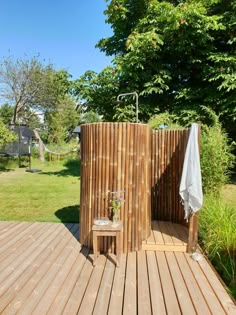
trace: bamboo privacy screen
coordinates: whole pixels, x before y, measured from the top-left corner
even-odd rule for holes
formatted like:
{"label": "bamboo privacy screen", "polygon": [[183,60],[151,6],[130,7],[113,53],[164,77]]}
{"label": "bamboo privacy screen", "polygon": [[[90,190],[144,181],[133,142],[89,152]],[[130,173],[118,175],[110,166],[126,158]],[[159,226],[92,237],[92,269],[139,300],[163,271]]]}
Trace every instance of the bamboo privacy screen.
{"label": "bamboo privacy screen", "polygon": [[[183,207],[180,202],[179,191],[179,186],[186,147],[190,130],[168,130],[152,131],[148,125],[128,123],[95,123],[81,125],[81,177],[80,242],[88,247],[92,248],[92,241],[91,228],[95,217],[108,216],[108,204],[109,196],[108,191],[125,191],[125,202],[121,207],[121,218],[123,222],[123,251],[126,252],[141,249],[142,240],[144,240],[149,236],[151,227],[151,219],[175,222],[185,224]],[[111,239],[104,238],[101,249],[107,250],[112,244]]]}
{"label": "bamboo privacy screen", "polygon": [[151,173],[152,188],[151,199],[151,211],[153,220],[171,221],[176,223],[185,224],[183,207],[180,200],[179,191],[179,187],[181,179],[184,157],[189,135],[189,129],[184,129],[180,130],[160,130],[152,132],[152,142],[151,146],[152,150],[151,157],[152,162]]}
{"label": "bamboo privacy screen", "polygon": [[[121,208],[121,219],[123,222],[123,231],[122,235],[123,247],[124,252],[142,249],[141,248],[142,241],[149,236],[151,227],[151,130],[148,125],[127,123],[97,123],[93,124],[86,124],[81,126],[81,204],[80,213],[80,242],[86,246],[92,247],[92,239],[91,230],[94,217],[108,216],[108,204],[109,196],[108,191],[124,191],[125,201]],[[105,238],[101,245],[105,250],[112,244],[110,239]]]}

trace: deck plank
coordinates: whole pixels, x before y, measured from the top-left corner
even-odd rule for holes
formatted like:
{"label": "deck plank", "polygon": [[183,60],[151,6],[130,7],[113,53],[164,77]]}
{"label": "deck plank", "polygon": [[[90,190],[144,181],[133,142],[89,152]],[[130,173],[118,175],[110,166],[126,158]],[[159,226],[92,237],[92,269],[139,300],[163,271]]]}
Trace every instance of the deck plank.
{"label": "deck plank", "polygon": [[202,260],[198,262],[207,279],[209,283],[213,289],[220,302],[224,309],[227,314],[232,315],[236,314],[236,306],[231,298],[226,291],[220,280],[218,279],[218,275],[216,275],[214,270],[213,270],[209,264],[206,259],[202,259]]}
{"label": "deck plank", "polygon": [[136,252],[131,252],[127,254],[127,266],[125,284],[124,301],[123,310],[123,314],[126,315],[136,315],[137,313],[137,296],[136,271],[137,269],[136,264]]}
{"label": "deck plank", "polygon": [[151,308],[149,286],[149,282],[147,269],[146,254],[144,251],[140,251],[138,252],[137,253],[137,275],[138,299],[138,313],[141,314],[151,314]]}
{"label": "deck plank", "polygon": [[161,231],[164,242],[167,245],[174,245],[173,239],[172,238],[169,232],[168,225],[167,227],[168,222],[159,221],[159,223],[160,231]]}
{"label": "deck plank", "polygon": [[175,255],[177,259],[178,265],[179,265],[187,287],[191,298],[195,309],[198,315],[199,314],[209,315],[211,314],[207,304],[201,291],[198,285],[195,280],[195,278],[185,258],[185,257],[184,253],[175,253]]}
{"label": "deck plank", "polygon": [[64,282],[69,274],[75,263],[78,259],[81,254],[80,252],[81,248],[80,244],[77,242],[72,243],[67,245],[66,248],[68,252],[68,254],[64,263],[60,266],[64,268],[57,268],[61,265],[57,264],[56,268],[58,271],[55,278],[51,281],[49,286],[42,297],[34,310],[32,314],[36,315],[47,314],[49,310],[53,300],[54,300],[59,292],[60,288],[63,286]]}
{"label": "deck plank", "polygon": [[162,287],[160,279],[159,270],[157,264],[155,253],[154,251],[149,251],[145,254],[147,255],[147,259],[149,278],[150,294],[151,298],[152,312],[154,314],[166,315],[166,311],[164,298],[162,290]]}
{"label": "deck plank", "polygon": [[220,315],[225,314],[225,313],[220,303],[210,285],[207,280],[198,263],[199,262],[194,261],[190,256],[185,254],[185,257],[199,286],[204,294],[205,299],[211,311],[214,315]]}
{"label": "deck plank", "polygon": [[174,245],[185,245],[184,243],[179,237],[174,227],[174,224],[170,222],[165,222],[165,224],[169,233],[169,234],[171,237]]}
{"label": "deck plank", "polygon": [[91,255],[89,255],[84,264],[80,274],[79,277],[74,280],[75,281],[74,286],[66,305],[63,311],[63,314],[70,315],[72,315],[77,314],[83,299],[85,291],[88,285],[89,281],[89,280],[93,271],[93,267],[92,262]]}
{"label": "deck plank", "polygon": [[164,296],[165,301],[168,303],[166,303],[167,315],[171,314],[176,315],[181,314],[181,313],[178,301],[176,295],[174,286],[172,280],[171,275],[169,271],[168,266],[165,255],[163,252],[156,252],[156,256],[160,273],[160,277]]}
{"label": "deck plank", "polygon": [[[61,311],[65,309],[66,305],[71,298],[73,294],[73,290],[75,285],[74,281],[76,280],[74,279],[79,279],[80,275],[85,264],[86,263],[89,252],[90,251],[86,248],[82,248],[80,254],[71,269],[65,281],[61,286],[59,291],[56,297],[53,301],[48,312],[48,314],[60,314]],[[75,307],[75,311],[73,312],[71,307],[70,314],[76,314],[79,307]]]}
{"label": "deck plank", "polygon": [[142,250],[151,251],[173,251],[186,252],[187,246],[188,235],[186,231],[186,227],[179,224],[174,224],[170,222],[162,221],[152,221],[152,225],[151,234],[148,239],[142,242]]}
{"label": "deck plank", "polygon": [[[30,265],[34,259],[38,254],[34,247],[35,246],[29,246],[29,243],[23,243],[22,246],[18,247],[14,254],[14,255],[7,256],[7,259],[2,261],[0,265],[0,271],[1,269],[0,278],[0,295],[14,283],[14,282]],[[34,233],[37,235],[39,235],[37,241],[40,242],[45,242],[47,235],[50,235],[50,230],[52,233],[53,229],[47,229],[45,225],[43,230],[41,225],[39,230]],[[45,230],[44,234],[40,233]],[[8,260],[10,256],[11,260]],[[33,242],[30,243],[33,245]],[[27,247],[24,245],[27,244]]]}
{"label": "deck plank", "polygon": [[108,313],[110,315],[118,315],[122,314],[123,302],[124,287],[126,272],[126,259],[127,255],[122,254],[120,260],[120,267],[116,268],[114,277],[112,290],[111,292],[111,296]]}
{"label": "deck plank", "polygon": [[162,235],[158,221],[153,221],[152,224],[152,228],[155,241],[156,244],[164,244],[164,240]]}
{"label": "deck plank", "polygon": [[101,281],[105,266],[106,262],[106,259],[104,255],[100,255],[97,260],[97,264],[96,265],[93,269],[92,274],[89,280],[89,282],[84,295],[83,298],[82,302],[80,306],[78,314],[81,315],[88,315],[93,313],[93,311],[95,304],[97,296]]}
{"label": "deck plank", "polygon": [[168,252],[164,255],[166,255],[166,257],[169,269],[172,276],[172,278],[176,293],[179,303],[181,309],[181,313],[186,315],[190,314],[192,315],[196,314],[195,310],[194,308],[186,286],[184,278],[183,278],[180,270],[173,252]]}
{"label": "deck plank", "polygon": [[[52,250],[53,243],[55,244],[54,246],[56,247],[60,240],[56,237],[59,230],[59,225],[58,229],[54,228],[53,233],[49,228],[48,232],[49,234],[44,244],[45,248],[38,246],[36,254],[35,256],[33,252],[31,255],[32,260],[26,269],[23,270],[19,277],[15,277],[15,273],[13,272],[10,277],[14,278],[9,286],[5,288],[5,292],[1,295],[0,312],[6,307],[8,306],[8,309],[11,309],[11,305],[14,303],[14,299],[19,298],[19,295],[24,287],[33,275],[36,273],[40,266],[42,266],[45,260],[48,256]],[[50,243],[50,248],[49,246]]]}
{"label": "deck plank", "polygon": [[141,243],[146,244],[148,243],[149,244],[155,244],[155,240],[153,232],[153,229],[151,229],[151,231],[150,235],[147,240],[145,240]]}
{"label": "deck plank", "polygon": [[115,267],[114,261],[116,260],[111,261],[110,259],[107,259],[100,287],[96,301],[93,313],[93,315],[96,315],[107,314],[108,310],[110,297],[112,286],[115,269],[116,265]]}
{"label": "deck plank", "polygon": [[22,223],[16,226],[18,227],[15,229],[13,227],[0,237],[0,255],[6,251],[8,249],[12,250],[14,247],[16,242],[20,241],[22,237],[28,233],[28,229],[32,229],[32,225],[35,223],[32,223],[32,222],[26,225],[25,226],[24,222],[20,222]]}
{"label": "deck plank", "polygon": [[188,240],[188,231],[187,227],[184,226],[179,224],[174,223],[173,225],[173,229],[175,230],[177,238],[178,238],[185,244],[187,244]]}
{"label": "deck plank", "polygon": [[[50,268],[48,270],[46,274],[44,277],[40,277],[39,282],[37,282],[36,286],[34,286],[33,290],[27,298],[27,303],[24,303],[20,309],[20,314],[33,314],[35,309],[42,299],[42,297],[46,297],[46,293],[50,285],[56,277],[57,277],[60,270],[66,261],[69,255],[71,250],[70,241],[73,236],[71,233],[65,233],[64,241],[64,243],[62,239],[61,244],[63,244],[63,248],[62,249],[57,257],[51,260]],[[49,295],[48,303],[52,299]]]}
{"label": "deck plank", "polygon": [[[54,266],[59,258],[63,259],[62,253],[64,248],[69,241],[68,236],[70,236],[65,228],[59,225],[57,226],[61,231],[61,239],[59,239],[59,244],[55,246],[54,240],[50,240],[46,247],[42,247],[43,250],[47,249],[46,250],[47,255],[44,262],[42,262],[42,268],[40,262],[36,259],[32,265],[36,270],[25,285],[24,285],[20,291],[14,298],[8,306],[4,311],[3,314],[8,314],[14,311],[14,312],[19,311],[19,314],[25,314],[29,311],[33,310],[36,305],[41,298],[44,292],[43,290],[38,290],[38,286],[45,286],[45,282],[48,284],[56,274],[50,273],[50,269]],[[35,247],[35,253],[37,253],[39,248]],[[54,229],[57,228],[53,226]],[[48,233],[50,234],[50,229]]]}

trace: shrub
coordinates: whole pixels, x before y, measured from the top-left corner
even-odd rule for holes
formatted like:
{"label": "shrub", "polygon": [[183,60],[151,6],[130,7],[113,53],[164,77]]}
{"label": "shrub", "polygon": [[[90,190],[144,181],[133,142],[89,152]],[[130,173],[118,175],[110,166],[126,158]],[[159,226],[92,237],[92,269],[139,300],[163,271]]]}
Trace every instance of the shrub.
{"label": "shrub", "polygon": [[159,114],[153,116],[149,119],[148,123],[152,129],[161,129],[164,127],[171,129],[176,129],[183,128],[182,126],[177,123],[174,122],[176,116],[171,114],[167,112]]}
{"label": "shrub", "polygon": [[235,288],[236,284],[236,214],[235,210],[224,202],[221,198],[211,194],[212,195],[205,196],[204,205],[200,212],[199,221],[200,228],[199,231],[199,235],[202,247],[227,285],[231,288]]}
{"label": "shrub", "polygon": [[0,120],[0,145],[10,142],[14,141],[16,139],[16,135],[12,132],[8,130],[6,126],[4,124],[1,118]]}
{"label": "shrub", "polygon": [[159,129],[161,125],[173,129],[183,128],[189,127],[190,123],[194,121],[200,121],[201,129],[201,146],[200,150],[201,160],[201,167],[204,193],[213,193],[217,194],[225,183],[227,182],[232,168],[234,164],[235,157],[232,153],[232,147],[229,143],[229,140],[227,135],[222,128],[219,117],[210,109],[201,105],[202,114],[201,116],[193,111],[182,111],[178,116],[175,114],[170,114],[167,112],[153,116],[148,123],[154,129]]}
{"label": "shrub", "polygon": [[227,135],[222,128],[217,115],[213,112],[208,109],[206,110],[212,115],[213,121],[212,126],[202,125],[201,140],[201,148],[200,152],[201,158],[201,167],[203,184],[203,188],[205,193],[211,193],[218,194],[223,185],[228,181],[231,169],[232,169],[235,159],[233,154],[231,152],[233,147],[229,144],[229,140]]}

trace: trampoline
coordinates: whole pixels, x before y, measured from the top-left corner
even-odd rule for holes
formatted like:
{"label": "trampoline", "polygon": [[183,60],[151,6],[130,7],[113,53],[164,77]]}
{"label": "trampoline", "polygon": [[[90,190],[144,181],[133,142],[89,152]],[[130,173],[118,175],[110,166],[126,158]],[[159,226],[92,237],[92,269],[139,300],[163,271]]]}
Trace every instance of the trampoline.
{"label": "trampoline", "polygon": [[21,157],[23,157],[27,156],[29,159],[29,167],[28,171],[32,170],[31,167],[31,151],[32,139],[36,139],[33,131],[28,126],[24,125],[10,125],[10,130],[17,134],[17,139],[14,141],[0,146],[0,157],[18,157],[19,161],[19,168],[21,165]]}

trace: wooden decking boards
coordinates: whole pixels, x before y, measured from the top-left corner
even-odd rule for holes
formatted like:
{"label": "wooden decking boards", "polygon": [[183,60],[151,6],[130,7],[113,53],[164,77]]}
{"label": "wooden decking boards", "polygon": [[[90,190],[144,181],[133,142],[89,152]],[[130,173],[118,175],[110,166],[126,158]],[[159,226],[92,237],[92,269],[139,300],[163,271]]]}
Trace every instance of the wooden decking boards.
{"label": "wooden decking boards", "polygon": [[166,251],[175,251],[186,252],[187,247],[188,235],[188,229],[182,225],[168,222],[160,221],[152,221],[152,226],[151,233],[148,239],[142,242],[142,250]]}
{"label": "wooden decking boards", "polygon": [[[179,251],[163,250],[152,250],[133,252],[121,255],[119,269],[115,264],[115,258],[112,254],[107,257],[101,254],[97,260],[97,265],[93,267],[93,255],[87,248],[82,248],[78,240],[78,224],[73,224],[10,222],[0,222],[0,314],[53,314],[72,314],[108,314],[112,315],[121,314],[188,314],[236,314],[236,307],[212,268],[204,257],[200,262],[194,261],[189,254]],[[159,223],[155,222],[151,236],[152,244],[156,246],[153,239],[167,246],[185,246],[187,234],[176,225]],[[161,228],[163,233],[159,233]]]}

